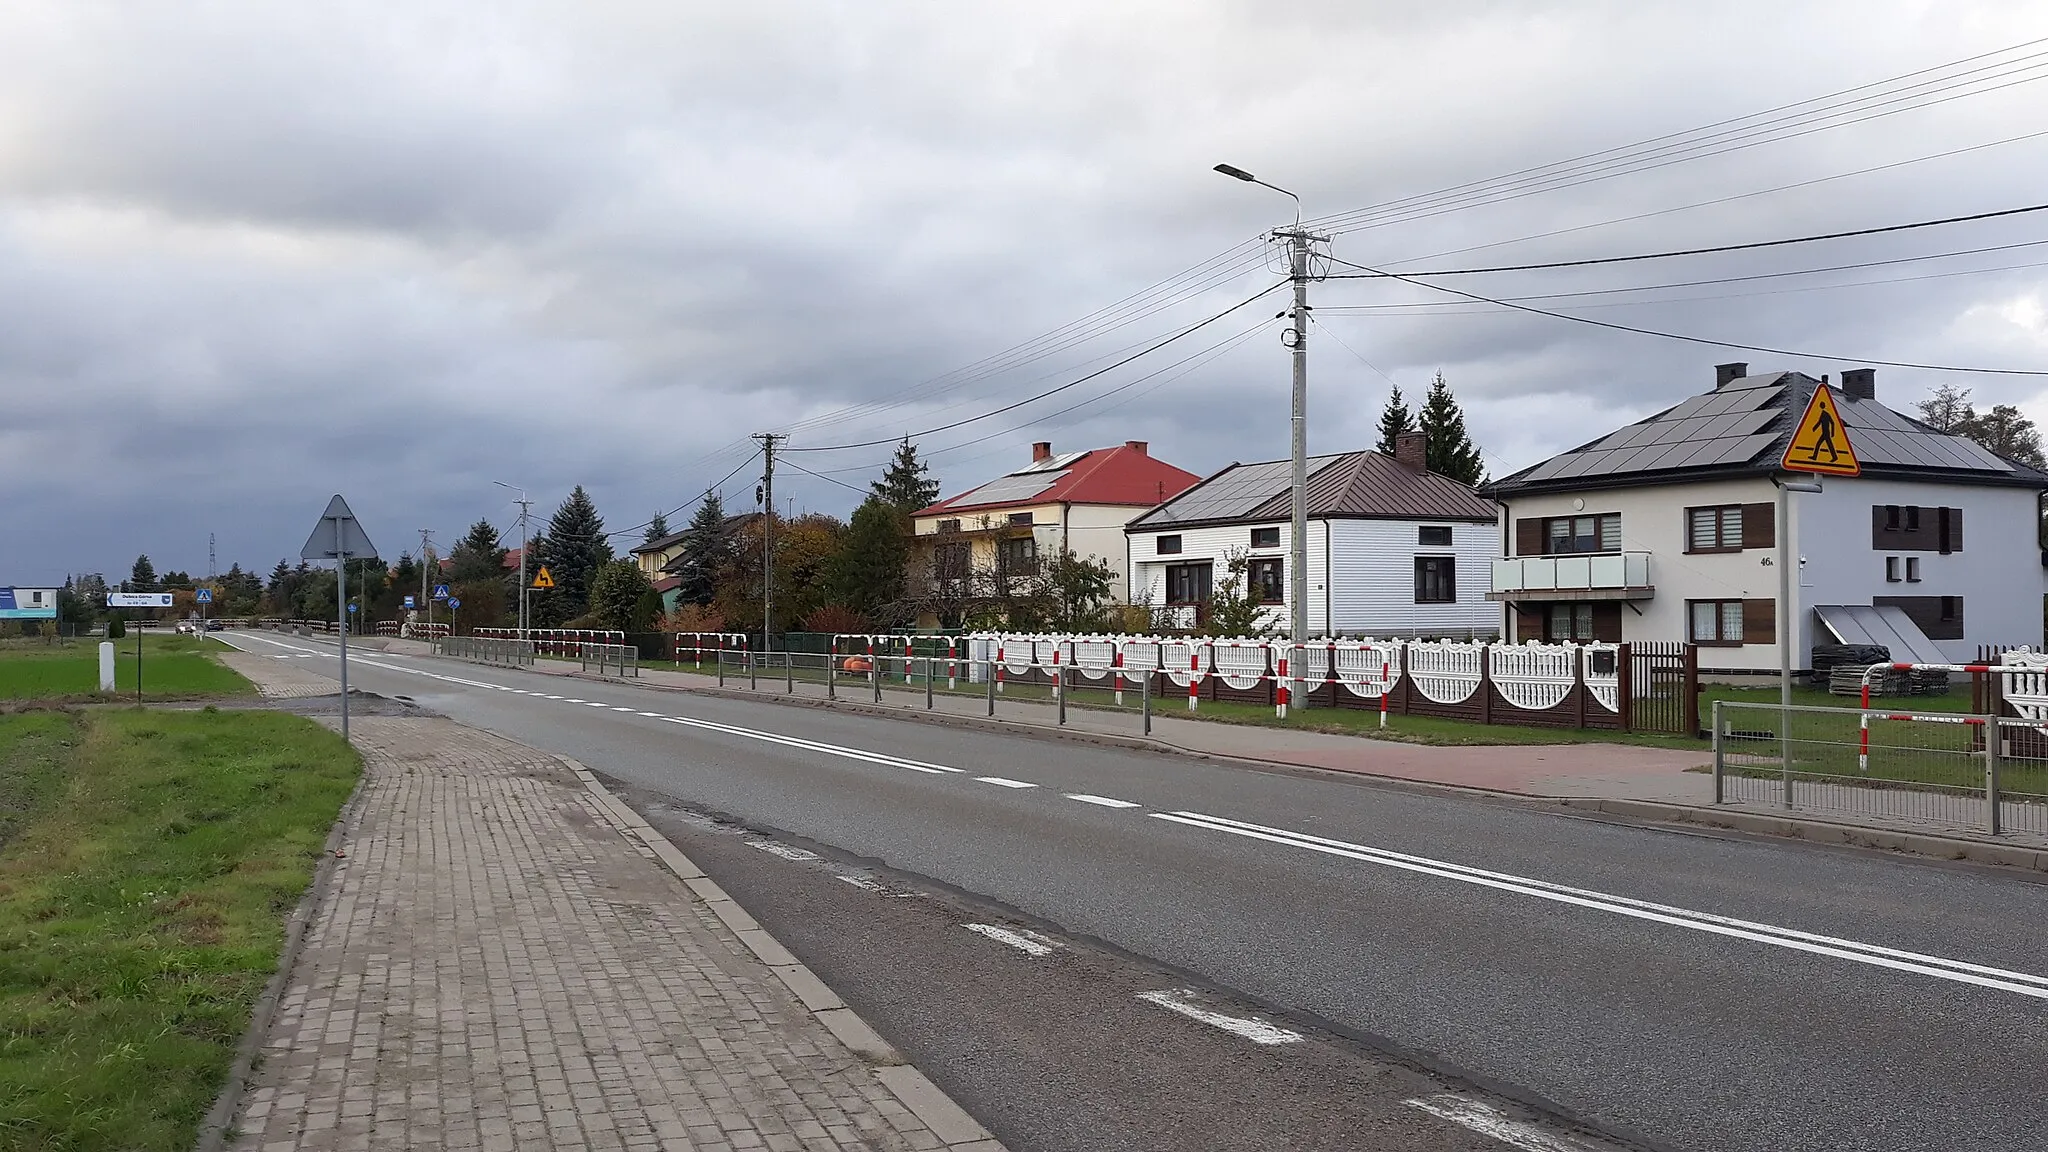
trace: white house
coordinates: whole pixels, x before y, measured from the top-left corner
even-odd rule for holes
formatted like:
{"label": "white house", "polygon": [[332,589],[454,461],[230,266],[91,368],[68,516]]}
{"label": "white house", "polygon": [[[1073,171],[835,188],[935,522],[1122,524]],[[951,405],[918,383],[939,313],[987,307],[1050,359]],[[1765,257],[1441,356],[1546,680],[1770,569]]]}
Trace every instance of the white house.
{"label": "white house", "polygon": [[[1437,636],[1495,635],[1501,626],[1501,610],[1486,599],[1487,574],[1497,541],[1497,508],[1469,487],[1423,469],[1425,440],[1417,432],[1401,438],[1395,458],[1369,451],[1314,457],[1308,461],[1307,620],[1314,635]],[[1197,627],[1235,552],[1248,559],[1247,582],[1269,606],[1264,623],[1282,631],[1291,616],[1287,567],[1291,527],[1291,461],[1231,465],[1128,524],[1130,602],[1162,608],[1175,626]]]}
{"label": "white house", "polygon": [[[1729,671],[1774,671],[1778,664],[1777,479],[1786,442],[1819,381],[1798,372],[1749,373],[1745,364],[1719,365],[1714,390],[1491,484],[1484,491],[1505,507],[1490,597],[1505,604],[1512,638],[1689,641],[1715,650],[1701,664]],[[1793,666],[1807,667],[1816,643],[1876,641],[1893,649],[1894,659],[1967,660],[1981,644],[2041,644],[2045,592],[2039,499],[2048,475],[1995,455],[1966,438],[1944,434],[1876,402],[1874,369],[1846,371],[1835,394],[1846,436],[1863,466],[1858,478],[1825,478],[1820,493],[1790,493],[1790,547],[1799,565],[1791,609]]]}

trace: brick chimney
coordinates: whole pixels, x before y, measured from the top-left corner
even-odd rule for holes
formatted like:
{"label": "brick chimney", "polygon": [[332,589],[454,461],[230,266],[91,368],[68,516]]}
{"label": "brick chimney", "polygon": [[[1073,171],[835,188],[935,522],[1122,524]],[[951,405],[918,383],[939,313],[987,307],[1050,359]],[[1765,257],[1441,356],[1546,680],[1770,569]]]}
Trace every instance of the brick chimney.
{"label": "brick chimney", "polygon": [[1127,440],[1124,447],[1139,455],[1146,455],[1148,451],[1148,442],[1137,440]]}
{"label": "brick chimney", "polygon": [[1716,365],[1716,390],[1721,389],[1734,380],[1739,379],[1748,375],[1748,364],[1744,362],[1734,362]]}
{"label": "brick chimney", "polygon": [[1420,431],[1401,432],[1396,436],[1394,458],[1396,462],[1419,471],[1426,470],[1427,448],[1427,433]]}
{"label": "brick chimney", "polygon": [[1052,442],[1035,442],[1032,446],[1032,459],[1033,463],[1044,461],[1052,457]]}
{"label": "brick chimney", "polygon": [[1875,400],[1875,368],[1857,368],[1844,370],[1841,375],[1841,390],[1850,397],[1863,400]]}

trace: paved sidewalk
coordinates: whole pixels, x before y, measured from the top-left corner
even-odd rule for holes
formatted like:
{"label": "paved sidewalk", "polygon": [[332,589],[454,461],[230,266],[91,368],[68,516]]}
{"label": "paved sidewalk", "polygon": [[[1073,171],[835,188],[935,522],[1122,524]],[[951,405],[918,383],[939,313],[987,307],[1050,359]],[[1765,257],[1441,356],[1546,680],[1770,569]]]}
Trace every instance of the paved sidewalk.
{"label": "paved sidewalk", "polygon": [[[336,868],[317,903],[236,1120],[238,1149],[291,1150],[441,1148],[508,1152],[544,1149],[996,1150],[999,1146],[955,1108],[949,1144],[895,1090],[903,1073],[930,1087],[877,1037],[859,1054],[791,992],[792,970],[816,982],[785,953],[774,970],[757,953],[780,946],[743,939],[744,911],[716,911],[672,870],[690,867],[680,853],[627,836],[635,817],[590,789],[563,761],[443,719],[362,717],[352,727],[367,770]],[[820,984],[807,1000],[838,1005]]]}

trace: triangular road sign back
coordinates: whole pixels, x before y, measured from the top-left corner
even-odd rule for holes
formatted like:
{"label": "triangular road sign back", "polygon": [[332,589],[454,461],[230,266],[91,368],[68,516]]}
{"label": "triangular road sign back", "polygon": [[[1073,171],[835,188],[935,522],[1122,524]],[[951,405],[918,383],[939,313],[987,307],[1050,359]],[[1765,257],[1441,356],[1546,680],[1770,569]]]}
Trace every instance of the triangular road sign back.
{"label": "triangular road sign back", "polygon": [[552,589],[556,587],[555,582],[546,566],[541,566],[533,580],[532,587],[536,589]]}
{"label": "triangular road sign back", "polygon": [[1842,476],[1860,476],[1860,463],[1849,440],[1847,432],[1828,385],[1817,386],[1781,459],[1781,467],[1787,470]]}
{"label": "triangular road sign back", "polygon": [[[333,497],[302,550],[302,560],[332,559],[343,555],[353,558],[374,557],[377,552],[342,496],[338,494]],[[337,537],[337,523],[340,530]]]}

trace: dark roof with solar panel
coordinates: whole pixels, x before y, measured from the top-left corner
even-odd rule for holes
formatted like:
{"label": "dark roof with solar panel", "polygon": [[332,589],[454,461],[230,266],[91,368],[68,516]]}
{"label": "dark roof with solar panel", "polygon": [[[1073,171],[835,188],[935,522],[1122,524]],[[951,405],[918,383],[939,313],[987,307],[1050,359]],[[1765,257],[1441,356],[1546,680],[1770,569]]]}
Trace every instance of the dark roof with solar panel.
{"label": "dark roof with solar panel", "polygon": [[[1458,481],[1401,464],[1378,452],[1362,451],[1309,458],[1306,492],[1308,516],[1315,519],[1381,519],[1495,522],[1498,508]],[[1127,530],[1135,531],[1283,520],[1292,516],[1291,461],[1232,465],[1131,522]]]}
{"label": "dark roof with solar panel", "polygon": [[[1732,377],[1716,389],[1485,486],[1482,493],[1497,498],[1546,492],[1768,475],[1776,472],[1787,442],[1818,381],[1797,371]],[[1942,432],[1837,386],[1833,391],[1845,430],[1867,476],[2048,489],[2048,475],[1997,455],[1965,437]]]}

